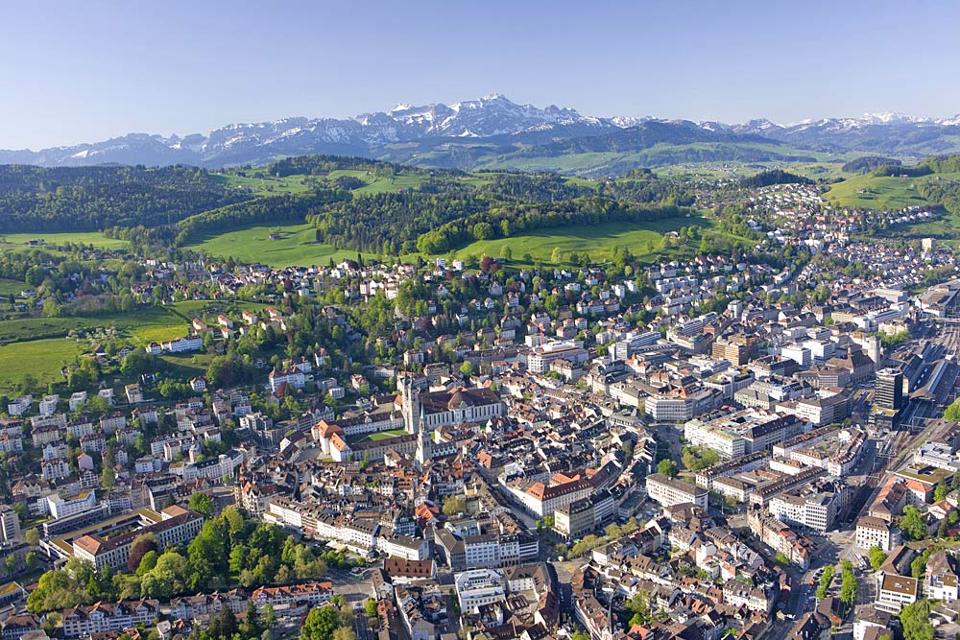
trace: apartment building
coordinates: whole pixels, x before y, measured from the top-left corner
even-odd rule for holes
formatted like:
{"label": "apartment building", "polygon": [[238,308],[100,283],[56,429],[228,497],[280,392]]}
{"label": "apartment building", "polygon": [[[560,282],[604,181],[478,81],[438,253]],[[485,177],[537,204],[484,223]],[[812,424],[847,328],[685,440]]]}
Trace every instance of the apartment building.
{"label": "apartment building", "polygon": [[856,544],[860,549],[867,550],[877,546],[885,552],[890,552],[898,542],[894,534],[891,524],[880,518],[869,516],[863,516],[856,523]]}
{"label": "apartment building", "polygon": [[708,492],[702,488],[684,481],[674,479],[658,473],[647,476],[646,481],[646,489],[649,497],[663,506],[668,507],[679,504],[692,503],[704,509],[708,508]]}

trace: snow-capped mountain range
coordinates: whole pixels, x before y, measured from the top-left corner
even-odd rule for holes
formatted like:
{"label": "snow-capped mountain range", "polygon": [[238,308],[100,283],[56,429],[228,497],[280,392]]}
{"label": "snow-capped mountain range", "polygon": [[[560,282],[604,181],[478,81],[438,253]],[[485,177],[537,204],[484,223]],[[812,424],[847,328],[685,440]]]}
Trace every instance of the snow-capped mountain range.
{"label": "snow-capped mountain range", "polygon": [[349,119],[293,117],[271,122],[226,125],[205,135],[165,136],[136,133],[100,142],[39,150],[0,151],[0,162],[50,166],[74,166],[110,163],[157,165],[177,163],[212,167],[264,163],[284,156],[314,153],[349,154],[448,166],[468,166],[482,156],[516,153],[554,155],[578,148],[622,150],[625,144],[632,150],[665,143],[715,142],[727,144],[763,141],[805,149],[872,152],[919,156],[960,149],[960,115],[947,119],[922,118],[892,113],[868,114],[859,118],[833,118],[782,125],[763,119],[733,125],[716,122],[697,122],[625,116],[601,117],[582,115],[573,109],[550,106],[542,108],[514,103],[502,95],[494,94],[477,100],[420,106],[401,104],[386,112],[365,113]]}

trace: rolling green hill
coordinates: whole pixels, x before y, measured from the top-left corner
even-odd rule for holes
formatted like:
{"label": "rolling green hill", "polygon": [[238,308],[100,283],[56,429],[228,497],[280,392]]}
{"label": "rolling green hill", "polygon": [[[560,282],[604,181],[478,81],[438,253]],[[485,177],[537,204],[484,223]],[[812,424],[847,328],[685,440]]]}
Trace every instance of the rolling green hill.
{"label": "rolling green hill", "polygon": [[709,221],[696,217],[680,217],[653,221],[643,225],[619,222],[533,231],[507,238],[475,241],[454,252],[457,258],[504,257],[509,253],[512,262],[519,265],[528,265],[538,261],[551,264],[556,250],[561,264],[568,264],[571,254],[588,255],[592,261],[603,261],[611,258],[615,249],[629,249],[632,254],[638,256],[650,256],[664,249],[664,233],[690,225],[709,227]]}
{"label": "rolling green hill", "polygon": [[282,267],[296,265],[311,265],[326,264],[332,257],[335,261],[356,257],[357,252],[336,250],[332,246],[316,242],[316,230],[310,223],[278,226],[258,225],[206,236],[191,243],[186,247],[220,258],[231,258],[243,262],[258,262],[274,267]]}

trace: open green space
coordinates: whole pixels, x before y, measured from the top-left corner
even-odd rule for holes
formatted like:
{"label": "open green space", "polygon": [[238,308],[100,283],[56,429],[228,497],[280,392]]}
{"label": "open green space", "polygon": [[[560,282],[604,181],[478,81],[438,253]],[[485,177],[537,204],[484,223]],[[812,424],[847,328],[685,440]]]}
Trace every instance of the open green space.
{"label": "open green space", "polygon": [[[225,313],[237,319],[242,309],[261,310],[267,305],[247,302],[192,300],[161,307],[143,307],[124,313],[86,317],[28,318],[0,321],[0,365],[6,373],[0,382],[0,391],[8,392],[16,388],[27,372],[43,383],[60,379],[60,369],[71,362],[89,347],[89,343],[66,337],[73,331],[112,327],[136,346],[173,339],[187,334],[189,320],[198,315],[212,325],[218,313]],[[183,374],[196,375],[204,371],[210,360],[205,354],[167,355],[161,357],[171,369]]]}
{"label": "open green space", "polygon": [[417,188],[423,183],[425,176],[421,174],[413,174],[388,175],[366,170],[334,170],[327,175],[331,181],[343,176],[354,177],[366,183],[365,185],[353,190],[353,193],[361,195],[369,195],[378,193],[395,192],[405,189]]}
{"label": "open green space", "polygon": [[0,377],[0,391],[7,393],[14,392],[28,374],[42,384],[62,380],[60,371],[63,366],[73,362],[82,350],[81,345],[76,341],[62,337],[37,340],[0,346],[0,370],[4,371],[4,375]]}
{"label": "open green space", "polygon": [[309,188],[304,175],[294,175],[282,177],[271,176],[264,170],[250,169],[252,170],[236,170],[223,173],[218,176],[230,186],[249,190],[258,195],[276,195],[306,192]]}
{"label": "open green space", "polygon": [[332,257],[335,261],[356,257],[357,251],[338,250],[330,245],[316,242],[314,227],[308,223],[296,225],[274,226],[258,225],[206,237],[188,247],[215,257],[230,258],[243,262],[258,262],[274,267],[282,267],[294,265],[305,265],[326,264]]}
{"label": "open green space", "polygon": [[212,325],[218,313],[224,313],[238,320],[240,312],[247,309],[261,311],[267,305],[247,302],[225,302],[200,300],[191,300],[158,307],[141,307],[128,312],[93,316],[69,316],[53,318],[32,317],[16,319],[0,320],[0,344],[20,343],[38,339],[65,336],[72,331],[82,330],[86,331],[110,327],[116,329],[137,345],[169,340],[184,336],[193,317],[199,316]]}
{"label": "open green space", "polygon": [[397,429],[364,434],[347,439],[350,443],[369,442],[375,442],[406,435],[407,432],[402,428]]}
{"label": "open green space", "polygon": [[126,248],[129,243],[125,240],[110,238],[99,232],[55,232],[53,233],[30,233],[0,234],[0,251],[5,245],[26,246],[32,241],[43,240],[46,246],[55,246],[69,244],[78,244],[91,245],[97,248],[106,249],[119,249]]}
{"label": "open green space", "polygon": [[272,195],[304,193],[310,189],[312,184],[331,183],[337,178],[346,176],[360,179],[366,184],[353,190],[355,194],[366,195],[387,192],[395,192],[404,189],[417,188],[422,184],[426,176],[418,173],[405,173],[394,175],[362,169],[353,169],[335,170],[325,175],[317,176],[295,175],[280,177],[268,175],[265,170],[251,169],[226,171],[218,176],[230,186],[246,189],[257,195]]}
{"label": "open green space", "polygon": [[191,377],[200,376],[204,375],[214,355],[203,353],[184,353],[182,354],[164,354],[158,357],[164,364],[168,372],[175,377],[183,379]]}
{"label": "open green space", "polygon": [[867,174],[850,178],[833,185],[823,197],[835,206],[850,208],[862,208],[880,210],[897,210],[910,206],[931,204],[915,189],[918,182],[929,178],[926,177],[880,177]]}
{"label": "open green space", "polygon": [[475,241],[455,252],[456,257],[461,258],[489,256],[504,257],[509,246],[512,261],[526,263],[526,255],[533,261],[551,262],[555,250],[559,252],[561,262],[566,262],[572,253],[587,255],[594,261],[601,261],[611,258],[615,248],[627,248],[635,257],[657,253],[664,248],[664,235],[685,226],[709,227],[710,221],[700,217],[678,217],[652,221],[641,225],[624,222],[605,223],[592,226],[576,226],[548,229],[490,240]]}
{"label": "open green space", "polygon": [[0,278],[0,296],[7,296],[11,295],[18,296],[21,291],[30,288],[25,282],[9,279]]}
{"label": "open green space", "polygon": [[33,317],[0,321],[0,343],[5,344],[19,342],[23,343],[41,338],[64,336],[71,331],[112,327],[126,334],[137,344],[143,344],[155,341],[167,340],[182,336],[186,333],[188,320],[175,306],[165,307],[151,307],[139,308],[129,312],[96,316],[86,316],[47,318],[39,318]]}

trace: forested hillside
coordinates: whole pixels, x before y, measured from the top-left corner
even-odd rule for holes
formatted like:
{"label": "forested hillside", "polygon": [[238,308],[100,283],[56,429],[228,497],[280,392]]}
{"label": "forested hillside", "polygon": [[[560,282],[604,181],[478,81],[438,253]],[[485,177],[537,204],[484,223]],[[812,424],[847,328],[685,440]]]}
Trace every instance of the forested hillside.
{"label": "forested hillside", "polygon": [[224,181],[202,169],[178,166],[150,169],[142,167],[110,166],[75,168],[44,168],[20,165],[0,165],[0,231],[75,231],[98,230],[113,226],[154,226],[170,224],[196,213],[246,199],[250,196],[242,190],[229,188]]}

